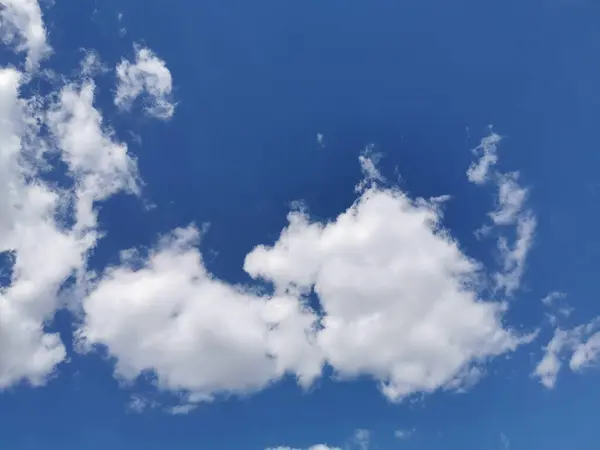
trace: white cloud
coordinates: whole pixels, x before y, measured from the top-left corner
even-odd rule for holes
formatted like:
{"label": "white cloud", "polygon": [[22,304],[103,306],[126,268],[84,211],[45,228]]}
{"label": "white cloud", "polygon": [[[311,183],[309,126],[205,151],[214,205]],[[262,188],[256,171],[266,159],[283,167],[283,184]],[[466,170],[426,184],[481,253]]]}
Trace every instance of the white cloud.
{"label": "white cloud", "polygon": [[497,180],[498,188],[498,205],[497,210],[489,214],[494,224],[499,225],[511,225],[518,221],[519,216],[523,211],[523,207],[527,198],[528,191],[519,185],[519,172],[513,172],[511,173],[499,175]]}
{"label": "white cloud", "polygon": [[[345,446],[346,449],[352,448],[356,448],[358,450],[368,450],[370,442],[370,434],[369,430],[363,429],[357,429],[354,434],[351,440],[350,445]],[[334,447],[324,444],[319,444],[306,448],[302,449],[294,447],[284,446],[276,447],[272,448],[268,448],[265,450],[341,450],[341,447]]]}
{"label": "white cloud", "polygon": [[503,448],[505,449],[509,449],[511,445],[510,446],[510,441],[507,435],[503,433],[500,434],[500,438]]}
{"label": "white cloud", "polygon": [[511,244],[508,239],[502,236],[498,240],[498,248],[500,251],[502,263],[502,270],[494,275],[497,288],[503,290],[507,295],[511,295],[520,287],[522,278],[525,270],[526,262],[529,253],[533,242],[537,221],[533,213],[529,212],[518,217],[516,227],[516,240]]}
{"label": "white cloud", "polygon": [[570,360],[569,366],[574,371],[580,371],[587,367],[592,366],[596,363],[600,354],[600,332],[597,332],[589,337],[587,341],[578,343]]}
{"label": "white cloud", "polygon": [[566,298],[566,294],[562,292],[556,291],[552,291],[554,292],[551,292],[547,295],[541,300],[544,305],[548,307],[550,307],[554,306],[554,305],[557,300],[561,300],[565,298]]}
{"label": "white cloud", "polygon": [[359,162],[363,176],[363,180],[356,186],[356,192],[362,192],[367,188],[376,184],[384,183],[386,180],[380,172],[377,165],[381,157],[381,154],[375,152],[375,148],[374,144],[368,144],[359,157]]}
{"label": "white cloud", "polygon": [[498,235],[497,244],[500,255],[501,270],[493,275],[497,290],[501,291],[510,296],[519,289],[526,266],[526,262],[534,240],[537,221],[533,211],[525,207],[528,196],[528,190],[519,185],[519,172],[501,173],[494,168],[498,161],[497,147],[501,140],[500,136],[493,132],[481,140],[481,144],[472,151],[480,158],[472,163],[467,172],[468,180],[476,184],[481,185],[492,181],[498,190],[497,205],[495,210],[488,214],[493,225],[484,224],[477,232],[478,236],[484,236],[503,227],[515,227],[515,240],[510,240],[502,234]]}
{"label": "white cloud", "polygon": [[370,442],[370,431],[366,429],[357,429],[354,436],[354,442],[359,449],[362,450],[368,450]]}
{"label": "white cloud", "polygon": [[478,160],[472,163],[467,172],[468,179],[472,182],[478,184],[482,184],[489,179],[489,173],[498,160],[497,151],[497,146],[502,138],[497,134],[492,132],[481,140],[480,145],[473,150],[474,155],[479,156]]}
{"label": "white cloud", "polygon": [[[318,444],[310,447],[303,450],[341,450],[341,448],[337,447],[331,447],[327,445],[322,444]],[[302,450],[297,448],[287,447],[277,447],[273,448],[268,448],[265,450]]]}
{"label": "white cloud", "polygon": [[323,148],[325,147],[324,140],[324,135],[321,133],[317,133],[316,140],[319,147]]}
{"label": "white cloud", "polygon": [[410,438],[414,433],[416,431],[413,429],[399,429],[394,431],[394,436],[398,439],[402,440]]}
{"label": "white cloud", "polygon": [[[0,253],[10,254],[13,263],[10,280],[0,287],[0,389],[22,381],[41,386],[67,354],[58,334],[44,331],[45,324],[51,320],[56,309],[62,306],[60,299],[65,281],[84,276],[87,253],[98,237],[95,228],[97,220],[92,204],[132,184],[131,173],[119,171],[123,167],[134,167],[125,150],[100,127],[101,117],[93,105],[93,86],[88,83],[80,91],[71,85],[64,88],[57,98],[21,98],[19,91],[24,75],[13,69],[0,69],[0,191],[4,193],[0,198]],[[52,152],[66,164],[75,184],[73,189],[54,187],[43,180],[43,172],[49,167],[45,156]],[[50,131],[50,135],[40,133],[41,126]],[[73,208],[78,212],[74,218],[68,212]]]}
{"label": "white cloud", "polygon": [[273,247],[258,246],[246,257],[245,270],[252,276],[273,282],[277,293],[316,291],[324,315],[317,336],[317,344],[340,378],[369,375],[381,383],[382,390],[389,399],[396,400],[417,392],[430,392],[443,387],[457,387],[471,378],[469,368],[493,356],[515,349],[520,341],[510,330],[504,329],[501,322],[502,304],[483,301],[476,291],[479,266],[462,253],[447,231],[441,228],[439,206],[421,199],[415,202],[398,190],[369,187],[353,205],[330,223],[314,222],[302,212],[290,212],[289,223]]}
{"label": "white cloud", "polygon": [[98,74],[107,72],[108,68],[103,64],[97,52],[93,51],[87,51],[85,54],[83,59],[80,64],[80,71],[81,75],[85,78],[92,78]]}
{"label": "white cloud", "polygon": [[132,380],[148,369],[156,373],[159,387],[174,391],[185,390],[200,400],[207,400],[219,393],[243,393],[263,388],[288,372],[297,374],[301,383],[308,385],[321,372],[321,360],[307,337],[317,318],[298,299],[284,295],[269,298],[255,294],[248,289],[229,285],[216,279],[206,272],[199,251],[195,248],[200,234],[194,227],[177,230],[163,239],[144,261],[124,261],[123,265],[108,270],[98,282],[84,303],[85,323],[79,334],[83,343],[106,345],[110,353],[117,359],[116,371],[119,377]]}
{"label": "white cloud", "polygon": [[60,92],[57,99],[49,109],[47,116],[47,122],[62,156],[69,168],[70,174],[76,183],[76,218],[78,228],[90,228],[96,226],[96,214],[94,210],[94,203],[103,200],[120,191],[137,193],[137,170],[135,162],[128,153],[127,146],[123,143],[116,140],[111,130],[104,127],[101,113],[93,106],[95,85],[91,79],[85,79],[81,84],[71,83],[64,87]]}
{"label": "white cloud", "polygon": [[130,400],[127,406],[128,411],[139,414],[151,409],[158,407],[158,403],[147,398],[139,395],[133,395]]}
{"label": "white cloud", "polygon": [[16,44],[16,49],[27,53],[26,62],[26,66],[27,70],[34,70],[42,59],[49,54],[51,50],[46,38],[46,30],[42,18],[42,14],[40,6],[37,0],[0,0],[0,37],[7,43],[12,43]]}
{"label": "white cloud", "polygon": [[553,337],[544,349],[544,356],[535,368],[533,376],[539,379],[544,386],[550,389],[554,388],[556,384],[558,374],[562,367],[564,358],[570,355],[570,359],[569,366],[572,371],[578,372],[596,363],[600,354],[600,332],[595,331],[600,327],[600,318],[596,318],[587,324],[579,326],[573,329],[569,330],[556,329]]}
{"label": "white cloud", "polygon": [[176,105],[171,101],[172,87],[172,76],[164,61],[156,56],[150,49],[135,46],[135,64],[124,58],[116,67],[118,82],[116,94],[114,100],[116,106],[125,110],[129,109],[137,98],[141,96],[144,100],[146,113],[154,117],[165,120],[173,117]]}
{"label": "white cloud", "polygon": [[[109,269],[97,279],[83,305],[85,316],[79,337],[86,346],[103,345],[116,360],[116,375],[131,381],[147,371],[154,371],[159,388],[174,392],[184,391],[196,399],[184,398],[189,403],[210,399],[220,393],[239,394],[261,389],[288,373],[296,376],[305,387],[320,375],[324,361],[333,367],[340,378],[367,374],[379,382],[386,397],[396,401],[415,392],[431,392],[440,388],[457,389],[473,381],[473,372],[483,373],[475,367],[491,357],[513,350],[524,340],[502,325],[503,304],[483,301],[476,290],[479,266],[461,252],[458,246],[441,227],[439,204],[421,199],[414,201],[398,190],[370,186],[352,206],[330,223],[312,222],[302,211],[289,213],[289,223],[273,247],[257,246],[246,258],[244,268],[251,276],[272,282],[275,289],[273,296],[261,295],[248,287],[228,285],[207,273],[197,247],[199,232],[193,227],[175,230],[144,258],[127,251],[120,266]],[[314,289],[319,299],[323,317],[308,307],[303,295]]]}
{"label": "white cloud", "polygon": [[556,383],[557,375],[562,365],[562,362],[559,356],[566,346],[570,345],[573,338],[570,332],[557,329],[552,339],[545,348],[545,354],[543,358],[535,368],[534,375],[539,378],[541,383],[548,388],[553,388]]}
{"label": "white cloud", "polygon": [[0,69],[0,190],[3,194],[0,198],[0,253],[10,252],[13,256],[12,278],[7,286],[0,286],[0,389],[25,379],[34,385],[43,384],[46,378],[65,357],[65,350],[57,334],[44,333],[43,323],[50,318],[54,310],[56,293],[63,281],[82,264],[80,241],[61,227],[56,218],[60,204],[60,194],[41,181],[27,182],[28,178],[37,173],[34,163],[38,155],[32,150],[39,125],[39,114],[35,105],[19,97],[22,74],[13,69]]}

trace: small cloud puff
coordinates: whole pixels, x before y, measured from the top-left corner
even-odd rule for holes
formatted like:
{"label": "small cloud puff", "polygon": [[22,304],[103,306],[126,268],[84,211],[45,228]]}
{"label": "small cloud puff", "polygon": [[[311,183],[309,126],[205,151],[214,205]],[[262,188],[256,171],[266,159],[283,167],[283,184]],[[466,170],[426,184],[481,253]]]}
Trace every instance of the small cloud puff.
{"label": "small cloud puff", "polygon": [[122,110],[129,110],[138,97],[142,97],[145,104],[144,111],[151,116],[163,120],[169,119],[173,116],[176,105],[171,99],[172,91],[172,76],[164,61],[156,56],[150,49],[137,46],[134,46],[135,54],[135,62],[124,59],[117,65],[116,70],[118,82],[114,102],[117,107]]}

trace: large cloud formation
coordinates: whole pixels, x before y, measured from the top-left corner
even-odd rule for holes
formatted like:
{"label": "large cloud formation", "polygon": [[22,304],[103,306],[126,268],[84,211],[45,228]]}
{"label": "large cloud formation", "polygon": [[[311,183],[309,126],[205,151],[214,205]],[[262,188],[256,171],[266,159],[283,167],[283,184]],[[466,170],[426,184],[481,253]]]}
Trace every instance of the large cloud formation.
{"label": "large cloud formation", "polygon": [[[442,212],[439,200],[412,199],[397,188],[381,188],[373,160],[363,155],[360,160],[365,174],[359,198],[335,219],[325,223],[314,221],[304,212],[292,211],[277,241],[269,246],[258,246],[247,255],[243,268],[253,277],[272,283],[273,295],[258,295],[252,287],[232,286],[208,274],[196,245],[200,232],[194,227],[176,230],[163,238],[147,257],[126,251],[123,263],[100,274],[83,304],[85,315],[79,334],[82,344],[104,346],[117,362],[117,375],[131,381],[148,371],[154,372],[159,388],[187,392],[191,401],[213,398],[214,394],[250,392],[261,388],[289,373],[305,387],[321,374],[323,364],[329,364],[340,378],[368,375],[380,384],[382,392],[394,402],[416,392],[431,392],[441,388],[455,389],[475,382],[482,372],[479,366],[489,358],[515,349],[524,339],[502,325],[503,303],[487,301],[479,296],[479,265],[464,254],[441,224]],[[320,305],[315,310],[307,300],[313,291]]]}
{"label": "large cloud formation", "polygon": [[[244,268],[251,277],[273,288],[268,292],[219,280],[206,270],[199,247],[201,232],[191,224],[164,235],[147,253],[133,249],[123,252],[120,264],[92,276],[86,258],[99,239],[97,209],[101,202],[118,193],[138,194],[139,177],[135,160],[95,108],[94,56],[85,58],[79,77],[59,85],[50,95],[22,98],[21,86],[36,75],[11,68],[0,69],[0,189],[7,194],[0,199],[0,253],[10,264],[9,280],[0,285],[0,389],[24,380],[39,386],[65,358],[66,350],[58,335],[46,327],[68,293],[81,305],[81,325],[77,332],[78,348],[89,351],[102,346],[114,359],[116,377],[132,381],[150,372],[161,390],[183,394],[182,412],[219,394],[241,394],[259,390],[289,374],[308,388],[328,365],[340,379],[366,376],[376,381],[386,398],[397,402],[412,394],[462,388],[476,382],[489,358],[509,352],[528,340],[502,323],[506,304],[481,297],[486,283],[479,264],[468,256],[443,226],[443,198],[415,199],[386,182],[369,152],[358,158],[365,177],[358,183],[356,201],[329,221],[315,221],[306,211],[292,210],[277,241],[256,246],[245,258]],[[516,226],[518,239],[511,243],[499,236],[501,267],[494,279],[496,291],[510,295],[518,288],[536,224],[532,213],[525,208],[526,191],[518,185],[518,174],[496,173],[498,136],[491,133],[477,150],[482,155],[467,173],[474,183],[495,182],[499,189],[497,209],[490,214],[493,226]],[[164,62],[147,48],[135,47],[135,62],[124,60],[116,67],[116,107],[127,108],[142,95],[148,113],[163,120],[172,116],[175,106],[171,101],[172,77]],[[25,71],[37,66],[48,47],[38,3],[30,0],[0,0],[2,22],[10,23],[14,34],[4,36],[19,51],[27,51]],[[66,183],[48,183],[46,174],[57,157],[64,165]]]}

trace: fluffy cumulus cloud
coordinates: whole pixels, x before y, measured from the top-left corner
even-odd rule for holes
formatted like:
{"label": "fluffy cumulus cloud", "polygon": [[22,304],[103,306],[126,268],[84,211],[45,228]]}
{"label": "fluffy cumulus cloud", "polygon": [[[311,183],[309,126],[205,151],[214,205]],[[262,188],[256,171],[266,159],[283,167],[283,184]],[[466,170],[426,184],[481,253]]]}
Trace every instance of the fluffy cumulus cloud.
{"label": "fluffy cumulus cloud", "polygon": [[135,62],[124,59],[117,65],[116,72],[118,81],[116,94],[114,100],[115,106],[126,110],[130,108],[136,99],[141,98],[145,105],[144,107],[147,114],[160,119],[169,119],[174,115],[175,105],[171,100],[172,88],[172,76],[164,61],[155,55],[150,49],[135,45]]}
{"label": "fluffy cumulus cloud", "polygon": [[[59,363],[65,360],[66,350],[57,333],[48,332],[47,327],[57,309],[63,307],[69,292],[84,292],[88,255],[100,236],[97,229],[97,207],[100,202],[119,192],[137,193],[137,168],[125,145],[119,142],[94,104],[96,86],[90,75],[89,54],[84,61],[80,75],[73,81],[55,81],[55,91],[43,95],[35,93],[35,74],[22,72],[12,67],[0,68],[0,190],[3,194],[0,198],[0,258],[3,276],[0,280],[0,389],[25,381],[33,385],[43,385]],[[26,70],[38,64],[48,48],[39,5],[34,1],[0,1],[0,12],[5,40],[18,43],[18,48],[27,51]],[[53,165],[58,160],[61,166]]]}
{"label": "fluffy cumulus cloud", "polygon": [[478,362],[516,348],[520,339],[501,325],[502,304],[484,301],[477,293],[478,264],[466,256],[441,224],[441,212],[438,205],[423,199],[413,200],[397,189],[384,189],[372,184],[350,208],[328,223],[315,222],[302,212],[291,212],[288,218],[289,224],[274,245],[258,247],[247,256],[244,268],[252,275],[272,282],[277,292],[316,292],[324,315],[316,338],[318,347],[339,376],[345,378],[368,375],[379,381],[385,395],[395,401],[416,392],[431,392],[441,387],[457,387],[470,378]]}
{"label": "fluffy cumulus cloud", "polygon": [[216,279],[206,271],[196,245],[201,235],[195,227],[176,230],[161,240],[157,247],[146,258],[127,253],[122,265],[108,270],[98,281],[84,303],[85,323],[80,332],[81,344],[104,344],[117,361],[116,373],[124,379],[134,379],[146,370],[155,371],[160,386],[166,389],[190,391],[190,399],[205,400],[220,392],[245,392],[260,389],[289,372],[297,375],[301,383],[308,385],[321,372],[321,358],[312,345],[310,335],[316,323],[316,315],[298,299],[289,295],[260,296],[249,289],[230,285]]}
{"label": "fluffy cumulus cloud", "polygon": [[[44,325],[59,306],[59,295],[64,284],[69,278],[82,276],[85,272],[87,252],[94,246],[97,239],[94,203],[126,188],[133,190],[135,183],[135,165],[127,153],[126,147],[113,140],[110,132],[102,128],[100,115],[93,105],[93,83],[89,80],[81,86],[67,85],[57,94],[45,99],[36,98],[24,99],[19,96],[21,74],[14,69],[1,69],[0,75],[0,181],[4,195],[0,204],[0,252],[9,252],[13,270],[8,285],[1,286],[0,295],[0,386],[6,386],[23,379],[35,384],[42,384],[45,378],[65,356],[65,349],[57,335],[44,332]],[[47,167],[47,155],[58,155],[65,164],[73,184],[73,188],[60,188],[45,182],[43,174]],[[42,138],[39,133],[41,125],[51,132]],[[73,218],[69,213],[70,209],[75,211]]]}
{"label": "fluffy cumulus cloud", "polygon": [[41,9],[37,0],[0,0],[0,36],[5,43],[14,44],[17,50],[26,53],[26,66],[27,70],[32,70],[36,68],[44,57],[48,55],[50,51],[50,47],[47,42],[46,30],[43,22]]}
{"label": "fluffy cumulus cloud", "polygon": [[[494,274],[496,289],[510,296],[519,289],[526,265],[526,261],[533,243],[537,221],[533,211],[525,206],[528,198],[528,190],[520,185],[519,180],[520,174],[516,172],[505,173],[498,171],[495,167],[498,162],[498,147],[502,137],[492,131],[472,152],[478,157],[471,165],[467,171],[468,180],[478,185],[492,183],[498,191],[496,209],[488,214],[491,224],[485,224],[477,233],[481,235],[486,235],[497,230],[497,245],[500,256],[501,269]],[[511,240],[501,231],[508,227],[513,228],[516,237]]]}
{"label": "fluffy cumulus cloud", "polygon": [[[243,393],[260,389],[289,373],[307,387],[320,374],[324,364],[329,364],[341,379],[367,375],[376,380],[387,397],[395,401],[417,392],[431,392],[441,388],[455,389],[473,382],[481,372],[478,366],[489,358],[515,349],[524,339],[502,325],[503,305],[479,297],[479,264],[467,257],[441,224],[442,215],[439,202],[411,198],[396,188],[380,188],[374,162],[364,155],[360,159],[365,175],[358,200],[331,222],[317,222],[301,211],[292,211],[277,241],[269,246],[260,245],[248,254],[243,267],[252,277],[272,283],[273,294],[257,294],[254,288],[227,284],[207,272],[197,247],[200,233],[193,227],[175,230],[146,255],[132,250],[124,253],[122,263],[99,275],[83,304],[84,322],[78,334],[83,347],[104,346],[116,361],[116,374],[130,381],[150,371],[161,389],[186,392],[190,401],[208,400],[220,393]],[[314,291],[320,307],[311,307],[307,298]]]}
{"label": "fluffy cumulus cloud", "polygon": [[554,388],[556,384],[558,375],[563,365],[565,359],[569,359],[569,368],[575,372],[579,372],[588,367],[595,365],[600,358],[600,318],[596,318],[587,324],[581,325],[570,330],[556,329],[552,338],[549,343],[545,346],[543,357],[536,367],[533,374],[545,387],[550,389]]}

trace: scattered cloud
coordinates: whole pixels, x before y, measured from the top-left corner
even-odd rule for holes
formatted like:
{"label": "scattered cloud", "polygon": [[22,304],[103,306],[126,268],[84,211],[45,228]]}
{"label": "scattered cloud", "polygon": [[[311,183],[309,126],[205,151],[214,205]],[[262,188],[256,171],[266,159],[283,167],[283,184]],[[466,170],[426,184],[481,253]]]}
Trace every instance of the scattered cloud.
{"label": "scattered cloud", "polygon": [[559,322],[559,315],[563,317],[569,317],[575,309],[566,302],[567,295],[564,292],[555,291],[551,292],[547,295],[541,300],[543,305],[548,308],[553,312],[545,314],[546,315],[551,325],[556,326]]}
{"label": "scattered cloud", "polygon": [[510,172],[512,173],[498,175],[497,181],[498,185],[498,204],[497,209],[489,214],[492,220],[495,225],[511,225],[518,221],[519,216],[523,211],[524,204],[527,199],[528,190],[519,185],[519,172]]}
{"label": "scattered cloud", "polygon": [[363,178],[360,183],[356,187],[356,192],[360,193],[369,187],[378,184],[385,183],[385,179],[378,169],[378,164],[382,156],[381,154],[375,151],[375,144],[368,144],[359,157],[359,162],[363,176]]}
{"label": "scattered cloud", "polygon": [[337,447],[331,447],[327,445],[323,444],[317,444],[319,445],[315,445],[308,448],[303,449],[288,447],[281,447],[269,448],[265,450],[341,450],[341,448]]}
{"label": "scattered cloud", "polygon": [[164,61],[156,56],[150,49],[135,45],[134,49],[135,53],[135,62],[124,59],[117,65],[116,70],[118,82],[114,102],[116,106],[123,110],[129,110],[137,98],[141,97],[145,105],[144,109],[147,114],[156,118],[164,120],[169,119],[173,116],[176,106],[171,99],[172,93],[172,76]]}
{"label": "scattered cloud", "polygon": [[414,427],[413,429],[398,429],[394,431],[394,436],[398,439],[402,440],[410,438],[415,432],[415,431]]}
{"label": "scattered cloud", "polygon": [[321,133],[317,133],[317,135],[316,139],[317,143],[320,148],[324,148],[325,147],[324,140],[324,135]]}
{"label": "scattered cloud", "polygon": [[556,291],[552,291],[554,292],[551,292],[547,295],[541,300],[544,305],[548,307],[550,307],[554,306],[557,300],[561,300],[566,298],[566,294],[562,292]]}
{"label": "scattered cloud", "polygon": [[502,290],[509,296],[519,289],[525,269],[526,261],[530,251],[533,242],[537,221],[533,213],[529,212],[519,217],[516,226],[516,240],[511,243],[508,238],[501,236],[498,240],[498,250],[500,251],[502,266],[502,270],[494,275],[497,289]]}
{"label": "scattered cloud", "polygon": [[124,14],[119,12],[117,15],[117,20],[120,25],[119,31],[119,35],[122,37],[124,37],[127,33],[127,28],[123,25],[124,19]]}
{"label": "scattered cloud", "polygon": [[491,170],[498,160],[497,151],[497,147],[501,139],[501,138],[498,134],[491,132],[490,134],[482,139],[480,143],[472,152],[478,159],[472,163],[467,171],[468,180],[477,184],[482,184],[488,181]]}
{"label": "scattered cloud", "polygon": [[87,78],[92,78],[99,74],[107,72],[109,70],[101,61],[100,57],[96,51],[87,51],[80,65],[80,72],[82,77]]}
{"label": "scattered cloud", "polygon": [[167,412],[173,415],[180,415],[187,414],[193,410],[197,408],[198,404],[190,403],[184,403],[186,404],[177,405],[167,409]]}
{"label": "scattered cloud", "polygon": [[501,444],[502,442],[502,447],[506,450],[510,449],[511,445],[510,446],[510,441],[506,434],[502,433],[500,435]]}
{"label": "scattered cloud", "polygon": [[157,402],[149,399],[140,395],[133,395],[130,400],[127,406],[127,410],[133,413],[141,414],[149,409],[153,409],[159,406]]}
{"label": "scattered cloud", "polygon": [[470,182],[480,185],[492,182],[498,190],[497,203],[496,209],[488,214],[492,224],[485,224],[475,233],[480,237],[486,236],[500,228],[514,227],[516,237],[511,240],[500,232],[497,238],[497,246],[500,256],[501,269],[493,275],[496,290],[510,296],[520,288],[522,278],[525,270],[526,262],[534,240],[537,221],[533,211],[525,206],[528,196],[528,190],[519,184],[519,172],[502,173],[495,169],[498,159],[498,147],[502,137],[492,131],[488,136],[482,139],[480,144],[472,152],[479,158],[467,169],[467,176]]}
{"label": "scattered cloud", "polygon": [[[433,201],[412,200],[395,188],[385,189],[373,185],[364,188],[358,200],[331,223],[314,222],[302,211],[292,211],[288,217],[289,223],[273,246],[258,246],[246,256],[244,268],[251,276],[273,283],[273,295],[259,295],[254,288],[227,284],[208,273],[197,247],[201,235],[194,226],[177,230],[162,239],[145,258],[130,259],[135,252],[124,252],[122,264],[108,269],[95,280],[83,304],[84,322],[78,336],[86,346],[104,345],[116,361],[116,376],[132,381],[147,370],[155,372],[159,388],[174,392],[184,391],[205,401],[219,394],[239,394],[260,390],[288,373],[296,376],[302,386],[308,386],[320,375],[324,362],[330,365],[341,379],[367,374],[379,382],[383,393],[394,402],[417,392],[431,392],[440,388],[459,389],[474,382],[473,373],[483,374],[477,367],[490,357],[511,351],[527,339],[502,326],[503,304],[483,301],[476,289],[479,265],[463,254],[441,224],[440,210]],[[374,162],[363,155],[360,161],[367,179],[379,179]],[[314,289],[323,313],[310,309],[304,296]]]}
{"label": "scattered cloud", "polygon": [[557,328],[551,340],[544,348],[544,356],[538,364],[533,372],[533,376],[539,379],[544,386],[550,389],[555,388],[558,374],[562,367],[564,359],[570,356],[569,366],[572,371],[578,372],[597,363],[600,353],[600,318],[596,318],[587,324],[581,325],[570,330],[564,330]]}
{"label": "scattered cloud", "polygon": [[5,43],[14,45],[17,51],[27,53],[25,65],[27,70],[31,71],[37,68],[41,60],[51,53],[51,49],[47,42],[47,36],[46,29],[43,22],[41,9],[37,0],[0,0],[0,37]]}
{"label": "scattered cloud", "polygon": [[[368,450],[370,443],[370,434],[369,430],[363,429],[357,429],[354,434],[350,441],[349,445],[347,445],[343,448],[355,448],[358,450]],[[324,444],[319,444],[307,448],[301,449],[300,448],[284,446],[272,448],[268,448],[265,450],[343,450],[339,447],[334,447]]]}
{"label": "scattered cloud", "polygon": [[368,450],[370,442],[371,434],[369,430],[365,429],[357,429],[354,436],[353,442],[357,446],[359,450]]}

